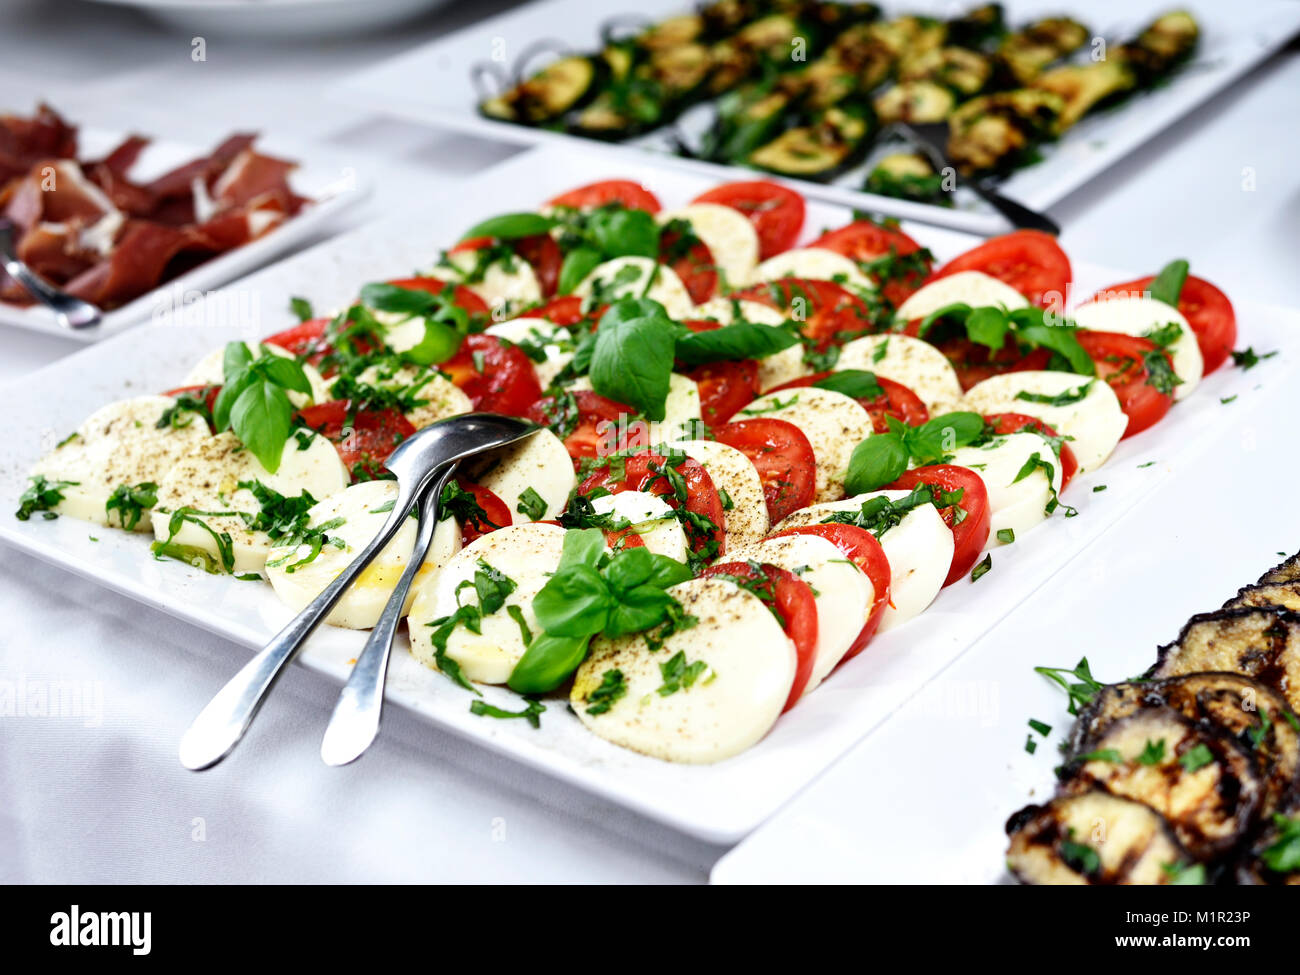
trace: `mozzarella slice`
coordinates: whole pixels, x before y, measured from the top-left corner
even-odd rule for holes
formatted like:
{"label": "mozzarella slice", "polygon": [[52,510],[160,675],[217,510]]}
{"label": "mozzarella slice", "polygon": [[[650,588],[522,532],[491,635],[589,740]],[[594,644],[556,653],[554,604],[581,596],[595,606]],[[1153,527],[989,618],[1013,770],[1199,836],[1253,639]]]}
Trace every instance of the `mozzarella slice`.
{"label": "mozzarella slice", "polygon": [[678,443],[676,447],[703,466],[722,495],[725,511],[725,552],[735,546],[758,540],[768,532],[770,525],[761,480],[753,464],[745,454],[734,447],[714,441],[689,440]]}
{"label": "mozzarella slice", "polygon": [[405,418],[418,429],[450,416],[470,412],[472,408],[471,400],[461,389],[434,369],[412,365],[400,365],[395,368],[388,365],[375,365],[367,368],[358,377],[358,382],[410,398],[413,407],[404,413]]}
{"label": "mozzarella slice", "polygon": [[866,370],[907,386],[923,401],[931,415],[935,416],[957,408],[963,394],[957,375],[951,364],[938,349],[923,340],[902,334],[881,334],[854,339],[844,346],[835,368],[839,370],[855,369]]}
{"label": "mozzarella slice", "polygon": [[733,208],[713,203],[696,203],[685,207],[660,213],[656,219],[662,227],[674,219],[689,222],[695,236],[708,247],[714,264],[722,276],[721,283],[730,288],[739,287],[748,282],[758,262],[759,242],[756,230],[749,219]]}
{"label": "mozzarella slice", "polygon": [[686,319],[694,305],[679,276],[670,268],[659,264],[652,259],[643,257],[619,257],[598,265],[576,288],[574,294],[584,298],[592,297],[598,305],[629,297],[651,299],[663,305],[668,315],[675,320]]}
{"label": "mozzarella slice", "polygon": [[[470,479],[496,494],[509,508],[515,523],[528,520],[546,521],[556,518],[563,510],[577,482],[572,460],[562,441],[549,429],[542,429],[517,443],[478,455],[463,463]],[[531,507],[523,498],[531,488],[545,503],[545,511],[534,519],[521,510]]]}
{"label": "mozzarella slice", "polygon": [[562,552],[565,529],[555,525],[526,524],[508,526],[479,537],[452,557],[442,569],[419,586],[408,617],[411,651],[418,661],[437,670],[430,623],[454,614],[462,604],[479,605],[473,584],[475,575],[485,565],[511,579],[515,586],[498,611],[481,617],[479,634],[460,624],[448,636],[445,652],[471,681],[503,685],[527,648],[519,622],[510,615],[510,607],[518,607],[526,627],[534,634],[540,631],[532,605],[535,597],[557,568]]}
{"label": "mozzarella slice", "polygon": [[[952,533],[932,503],[911,509],[898,523],[877,537],[889,562],[891,575],[889,603],[882,616],[879,632],[887,631],[913,618],[929,606],[941,589],[951,565],[955,546]],[[907,490],[887,490],[866,493],[832,503],[815,505],[793,513],[776,526],[775,530],[824,522],[834,512],[859,511],[863,504],[877,496],[896,501],[909,495]]]}
{"label": "mozzarella slice", "polygon": [[[224,381],[224,364],[225,345],[208,354],[195,365],[179,385],[183,386],[206,385],[221,385]],[[301,363],[303,370],[312,388],[311,397],[297,392],[289,393],[290,401],[297,407],[326,402],[330,399],[329,384],[311,364]],[[245,342],[245,346],[255,359],[266,353],[291,358],[293,354],[277,346],[266,344],[257,345]]]}
{"label": "mozzarella slice", "polygon": [[206,554],[221,565],[223,546],[214,538],[229,534],[229,551],[234,560],[228,571],[238,574],[263,571],[272,539],[264,532],[250,530],[238,513],[257,514],[262,506],[250,489],[239,486],[240,482],[258,482],[288,498],[310,493],[314,499],[325,499],[344,489],[349,477],[332,442],[313,434],[304,447],[291,435],[284,448],[278,470],[272,475],[232,432],[226,432],[207,438],[178,460],[160,482],[152,518],[155,535],[161,541],[170,537],[169,520],[182,507],[191,511],[191,520],[183,521],[171,544]]}
{"label": "mozzarella slice", "polygon": [[[1046,507],[1061,489],[1062,468],[1049,443],[1041,436],[1027,431],[994,438],[986,445],[961,447],[954,451],[948,463],[974,470],[984,482],[988,492],[991,517],[989,546],[998,544],[997,532],[1008,529],[1014,532],[1015,538],[1047,517]],[[1035,454],[1053,468],[1050,483],[1046,471],[1037,465],[1021,480],[1016,480]]]}
{"label": "mozzarella slice", "polygon": [[478,255],[476,251],[447,252],[438,265],[428,272],[432,276],[462,284],[483,299],[493,311],[493,317],[508,316],[512,311],[538,303],[542,298],[541,288],[531,264],[522,258],[513,255],[492,261],[476,273]]}
{"label": "mozzarella slice", "polygon": [[[996,375],[974,386],[966,393],[965,408],[984,414],[1007,412],[1016,412],[1036,417],[1055,429],[1057,433],[1072,438],[1070,445],[1082,472],[1095,471],[1108,458],[1123,435],[1128,422],[1112,389],[1103,381],[1071,373],[1050,371],[1026,371]],[[1077,401],[1057,406],[1033,401],[1034,396],[1055,397],[1064,394],[1072,394],[1086,388],[1086,393]],[[1022,393],[1032,398],[1021,398]]]}
{"label": "mozzarella slice", "polygon": [[[387,479],[356,483],[316,504],[309,510],[310,525],[316,527],[341,518],[342,524],[325,530],[330,542],[323,545],[315,557],[310,559],[312,546],[305,544],[295,547],[272,545],[265,572],[278,597],[295,611],[300,611],[327,587],[372,541],[389,518],[398,490],[396,483]],[[345,592],[325,621],[333,625],[357,629],[374,627],[411,558],[417,535],[417,519],[409,517],[398,533]],[[448,518],[437,524],[430,547],[416,577],[416,585],[444,565],[460,549],[460,530],[454,519]],[[415,592],[414,586],[402,611],[409,611]]]}
{"label": "mozzarella slice", "polygon": [[[117,487],[160,482],[177,461],[210,436],[205,420],[190,412],[177,417],[182,426],[157,427],[160,417],[177,402],[168,396],[145,396],[111,403],[97,410],[68,438],[32,468],[31,476],[41,475],[51,481],[75,482],[60,489],[64,499],[53,508],[58,513],[108,526],[124,527],[121,510],[108,511],[105,506]],[[147,511],[133,527],[139,531],[151,531],[151,522]]]}
{"label": "mozzarella slice", "polygon": [[660,497],[646,492],[626,491],[621,493],[602,496],[592,500],[592,508],[598,514],[612,513],[621,525],[623,520],[630,524],[646,548],[653,553],[666,556],[681,562],[687,562],[689,547],[685,532],[671,507]]}
{"label": "mozzarella slice", "polygon": [[727,554],[727,561],[753,560],[775,565],[795,574],[812,588],[818,613],[818,635],[812,672],[804,693],[812,691],[838,665],[864,626],[874,599],[874,590],[869,578],[828,540],[814,535],[790,535],[763,540]]}
{"label": "mozzarella slice", "polygon": [[[782,313],[760,302],[725,298],[714,298],[696,307],[690,315],[691,319],[713,319],[726,326],[740,320],[776,326],[784,323],[786,319]],[[812,370],[803,362],[803,345],[796,344],[759,361],[759,389],[764,392],[798,378],[811,374]]]}
{"label": "mozzarella slice", "polygon": [[760,397],[736,414],[733,421],[758,417],[778,419],[793,423],[803,431],[813,448],[816,464],[816,482],[815,501],[829,501],[844,497],[843,483],[853,449],[864,439],[873,433],[873,423],[869,413],[855,400],[841,393],[814,387],[807,387],[770,393]]}
{"label": "mozzarella slice", "polygon": [[[795,649],[772,614],[757,596],[723,579],[706,578],[689,581],[669,590],[698,624],[668,637],[662,648],[651,653],[641,635],[593,641],[590,654],[576,672],[570,699],[575,714],[593,733],[617,745],[664,760],[687,763],[711,763],[736,755],[759,741],[778,719],[795,677]],[[704,664],[694,681],[670,694],[661,693],[666,678],[661,668],[680,653],[685,666]],[[605,712],[592,713],[591,694],[615,671],[626,691]]]}
{"label": "mozzarella slice", "polygon": [[1174,388],[1174,399],[1179,400],[1190,394],[1200,382],[1203,372],[1203,358],[1194,333],[1186,319],[1177,309],[1158,300],[1142,296],[1125,296],[1086,304],[1076,309],[1071,317],[1080,328],[1097,331],[1119,333],[1147,338],[1152,331],[1173,323],[1179,326],[1182,333],[1167,346],[1175,374],[1183,382]]}
{"label": "mozzarella slice", "polygon": [[[549,387],[557,375],[573,358],[575,344],[572,333],[566,328],[543,319],[523,317],[493,325],[486,330],[488,334],[497,336],[517,345],[522,345],[530,354],[541,387],[545,389]],[[542,362],[533,357],[533,352],[542,356]]]}
{"label": "mozzarella slice", "polygon": [[825,248],[808,247],[790,250],[774,256],[759,264],[753,274],[753,282],[773,281],[784,278],[800,278],[831,281],[846,287],[873,292],[877,289],[873,281],[864,274],[854,261],[843,255]]}
{"label": "mozzarella slice", "polygon": [[1027,299],[1013,288],[998,279],[979,271],[962,271],[937,279],[917,290],[897,309],[896,319],[905,322],[924,317],[948,305],[962,303],[975,307],[1000,306],[1012,310],[1028,307]]}

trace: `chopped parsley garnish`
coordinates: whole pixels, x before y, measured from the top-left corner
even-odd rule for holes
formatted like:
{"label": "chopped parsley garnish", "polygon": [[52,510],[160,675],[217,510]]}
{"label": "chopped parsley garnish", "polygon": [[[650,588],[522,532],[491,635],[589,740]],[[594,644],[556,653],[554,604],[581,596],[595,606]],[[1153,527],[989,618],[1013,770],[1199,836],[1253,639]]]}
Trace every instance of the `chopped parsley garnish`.
{"label": "chopped parsley garnish", "polygon": [[1199,743],[1179,757],[1179,762],[1187,772],[1192,773],[1214,762],[1214,755],[1204,743]]}
{"label": "chopped parsley garnish", "polygon": [[29,478],[30,484],[19,498],[20,504],[15,514],[16,518],[23,521],[29,520],[32,514],[39,511],[43,513],[44,520],[54,520],[59,516],[52,509],[64,500],[63,490],[69,487],[78,486],[80,482],[63,480],[49,480],[43,475],[35,475]]}
{"label": "chopped parsley garnish", "polygon": [[478,716],[483,716],[498,719],[511,719],[520,718],[525,720],[535,729],[540,727],[540,715],[546,711],[546,707],[539,701],[531,699],[525,699],[525,707],[519,711],[509,711],[488,703],[476,697],[470,703],[470,712]]}
{"label": "chopped parsley garnish", "polygon": [[1147,740],[1141,753],[1137,756],[1136,760],[1140,765],[1154,766],[1163,763],[1166,751],[1166,744],[1164,738],[1154,742]]}
{"label": "chopped parsley garnish", "polygon": [[541,520],[545,515],[548,507],[546,502],[535,489],[529,486],[521,493],[517,504],[516,511],[524,515],[532,521]]}
{"label": "chopped parsley garnish", "polygon": [[1013,528],[1006,528],[1004,529],[999,529],[996,533],[997,540],[1005,544],[1014,543],[1015,539],[1015,533]]}
{"label": "chopped parsley garnish", "polygon": [[628,690],[625,677],[620,669],[609,669],[603,673],[600,685],[588,695],[586,711],[589,715],[598,715],[606,713],[621,699],[626,695]]}
{"label": "chopped parsley garnish", "polygon": [[681,690],[691,688],[709,669],[709,665],[701,659],[687,664],[684,651],[679,651],[659,666],[664,683],[656,690],[660,696],[669,696]]}
{"label": "chopped parsley garnish", "polygon": [[118,485],[107,500],[105,506],[106,516],[114,511],[118,512],[120,525],[124,530],[131,531],[135,529],[146,511],[152,509],[157,502],[157,484],[153,482],[142,482],[135,485]]}
{"label": "chopped parsley garnish", "polygon": [[1071,669],[1039,666],[1034,668],[1035,672],[1040,674],[1057,684],[1067,692],[1069,699],[1068,712],[1072,715],[1077,715],[1079,705],[1087,705],[1104,686],[1092,676],[1088,659],[1084,657]]}
{"label": "chopped parsley garnish", "polygon": [[1252,346],[1242,350],[1234,350],[1231,354],[1235,365],[1245,370],[1249,370],[1265,360],[1278,355],[1278,350],[1262,354],[1256,353]]}

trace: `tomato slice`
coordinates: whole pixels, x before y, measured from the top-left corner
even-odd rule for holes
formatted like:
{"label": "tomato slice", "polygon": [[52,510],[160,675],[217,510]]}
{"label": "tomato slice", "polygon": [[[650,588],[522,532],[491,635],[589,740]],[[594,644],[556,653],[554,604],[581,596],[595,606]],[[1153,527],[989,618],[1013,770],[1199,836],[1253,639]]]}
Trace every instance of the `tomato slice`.
{"label": "tomato slice", "polygon": [[509,507],[500,497],[490,490],[463,477],[456,477],[456,484],[465,492],[471,495],[478,510],[465,506],[468,510],[454,512],[460,521],[462,545],[467,545],[475,539],[491,532],[511,525],[513,521]]}
{"label": "tomato slice", "polygon": [[[844,227],[827,232],[808,246],[833,250],[857,262],[871,262],[892,254],[901,257],[921,251],[921,247],[913,238],[895,227],[880,224],[868,219],[860,219]],[[932,266],[932,260],[928,255],[916,261],[917,266],[902,268],[891,273],[883,269],[870,274],[880,288],[882,296],[897,308],[922,285]]]}
{"label": "tomato slice", "polygon": [[718,276],[712,253],[702,241],[693,242],[682,252],[681,235],[675,231],[665,230],[661,237],[659,262],[671,268],[681,279],[693,302],[697,304],[703,303],[716,295],[718,287]]}
{"label": "tomato slice", "polygon": [[694,203],[712,203],[730,207],[744,214],[754,226],[759,240],[761,261],[791,248],[798,237],[805,219],[806,208],[804,198],[795,191],[773,182],[760,180],[733,182],[718,186],[696,197]]}
{"label": "tomato slice", "polygon": [[635,181],[615,179],[595,182],[578,187],[561,194],[548,201],[547,206],[581,209],[596,208],[611,203],[618,203],[628,208],[640,209],[657,214],[661,208],[657,196]]}
{"label": "tomato slice", "polygon": [[[915,426],[923,424],[929,420],[928,409],[923,402],[909,387],[877,375],[876,380],[883,391],[882,395],[873,398],[859,397],[857,401],[871,414],[874,432],[887,434],[890,430],[887,417],[892,417],[906,424]],[[770,392],[814,385],[832,374],[830,371],[817,373],[790,381],[773,388]]]}
{"label": "tomato slice", "polygon": [[1149,373],[1144,361],[1145,354],[1156,351],[1168,356],[1148,339],[1123,334],[1081,330],[1076,333],[1076,338],[1095,364],[1098,377],[1104,380],[1115,392],[1122,409],[1129,419],[1124,438],[1129,437],[1150,427],[1166,414],[1173,402],[1173,396],[1159,391],[1148,382]]}
{"label": "tomato slice", "polygon": [[[1055,429],[1038,418],[1024,414],[1008,412],[984,415],[985,422],[991,426],[995,434],[1009,434],[1026,430],[1037,431],[1055,439],[1059,436]],[[1064,490],[1078,470],[1077,458],[1067,441],[1061,441],[1059,457],[1062,469],[1062,477],[1061,492]]]}
{"label": "tomato slice", "polygon": [[608,465],[592,472],[579,486],[579,493],[587,494],[597,487],[604,487],[612,492],[639,491],[660,495],[673,509],[684,510],[697,517],[682,520],[692,551],[708,559],[721,555],[725,549],[725,511],[720,495],[705,468],[695,460],[686,458],[670,467],[680,474],[686,497],[681,497],[664,471],[668,465],[666,459],[660,455],[646,452],[625,459],[622,480],[614,480]]}
{"label": "tomato slice", "polygon": [[[755,399],[759,392],[759,363],[755,360],[731,360],[701,365],[684,373],[697,384],[701,405],[701,416],[705,424],[711,428],[726,422],[740,409]],[[710,331],[721,327],[720,323],[712,320],[691,320],[685,322],[686,327],[695,332]]]}
{"label": "tomato slice", "polygon": [[[563,261],[563,254],[557,242],[548,233],[515,239],[509,242],[513,252],[532,267],[544,298],[549,298],[555,294]],[[453,253],[471,251],[491,245],[495,242],[493,238],[477,237],[462,241],[452,248]]]}
{"label": "tomato slice", "polygon": [[810,586],[793,573],[768,563],[757,566],[747,562],[714,563],[701,571],[701,577],[729,576],[746,581],[744,586],[760,598],[776,615],[785,633],[794,645],[796,653],[795,678],[782,712],[787,711],[800,699],[812,674],[818,633],[818,619],[814,593]]}
{"label": "tomato slice", "polygon": [[[453,290],[452,303],[472,315],[490,316],[490,310],[486,302],[468,287],[457,284]],[[387,283],[394,286],[411,290],[421,290],[434,294],[441,294],[446,287],[446,282],[434,277],[420,276],[415,277],[389,280]]]}
{"label": "tomato slice", "polygon": [[998,374],[1019,371],[1038,371],[1047,369],[1051,356],[1050,350],[1043,348],[1034,349],[1027,353],[1022,353],[1013,339],[1009,337],[1002,349],[995,353],[986,346],[975,343],[964,337],[950,337],[933,343],[953,366],[963,391],[967,391],[980,382]]}
{"label": "tomato slice", "polygon": [[554,397],[544,397],[531,404],[525,412],[525,417],[541,425],[548,426],[562,423],[562,429],[572,425],[572,431],[562,440],[575,463],[584,458],[592,458],[622,451],[626,448],[626,436],[619,437],[620,418],[635,413],[630,407],[604,397],[590,390],[582,390],[572,393],[577,417],[564,417],[565,402]]}
{"label": "tomato slice", "polygon": [[175,397],[187,395],[197,399],[201,398],[210,416],[214,407],[216,399],[222,388],[220,384],[200,384],[180,387],[164,391],[163,395]]}
{"label": "tomato slice", "polygon": [[541,318],[563,327],[569,327],[596,322],[608,306],[601,306],[590,311],[583,311],[584,298],[573,295],[555,297],[541,305],[527,311],[516,317]]}
{"label": "tomato slice", "polygon": [[331,320],[327,318],[317,318],[302,322],[297,325],[267,337],[262,340],[266,344],[274,345],[287,351],[296,357],[315,366],[328,354],[334,351],[326,338],[326,330]]}
{"label": "tomato slice", "polygon": [[395,446],[415,432],[415,427],[399,412],[389,409],[352,411],[348,400],[334,400],[304,408],[298,414],[299,422],[321,434],[334,443],[341,460],[354,481],[374,478],[386,473],[383,464]]}
{"label": "tomato slice", "polygon": [[784,278],[752,287],[734,294],[733,298],[756,301],[783,312],[797,323],[803,335],[814,342],[819,350],[838,345],[874,328],[868,308],[862,300],[834,282],[811,279]]}
{"label": "tomato slice", "polygon": [[[1208,375],[1227,360],[1236,342],[1237,328],[1234,309],[1228,297],[1217,287],[1204,279],[1189,275],[1186,279],[1179,297],[1177,309],[1187,320],[1195,335],[1204,361],[1204,374]],[[1100,300],[1120,294],[1146,293],[1154,280],[1154,275],[1111,286],[1094,296],[1092,300]]]}
{"label": "tomato slice", "polygon": [[944,464],[937,464],[915,468],[907,471],[885,489],[910,490],[923,484],[945,492],[962,491],[962,497],[957,503],[938,508],[940,515],[954,535],[954,554],[944,585],[949,585],[966,575],[974,566],[988,541],[991,525],[991,511],[986,484],[976,472],[964,467]]}
{"label": "tomato slice", "polygon": [[541,397],[542,392],[536,371],[526,353],[494,336],[483,334],[472,334],[465,338],[459,351],[439,366],[469,397],[475,410],[523,416],[531,404]]}
{"label": "tomato slice", "polygon": [[1059,306],[1063,304],[1072,275],[1070,261],[1054,237],[1041,231],[1020,230],[991,239],[957,256],[933,274],[931,281],[961,271],[979,271],[999,279],[1026,297],[1032,304],[1045,308],[1054,303]]}
{"label": "tomato slice", "polygon": [[759,474],[771,523],[776,524],[794,511],[811,505],[815,490],[815,457],[809,441],[798,427],[786,421],[773,418],[757,418],[721,425],[712,431],[718,441],[741,451],[751,462]]}
{"label": "tomato slice", "polygon": [[866,574],[874,589],[873,602],[863,626],[840,663],[855,657],[865,648],[878,629],[884,612],[890,601],[891,571],[888,560],[878,540],[870,531],[851,525],[831,523],[794,527],[774,533],[771,537],[800,534],[813,535],[827,539],[847,558]]}

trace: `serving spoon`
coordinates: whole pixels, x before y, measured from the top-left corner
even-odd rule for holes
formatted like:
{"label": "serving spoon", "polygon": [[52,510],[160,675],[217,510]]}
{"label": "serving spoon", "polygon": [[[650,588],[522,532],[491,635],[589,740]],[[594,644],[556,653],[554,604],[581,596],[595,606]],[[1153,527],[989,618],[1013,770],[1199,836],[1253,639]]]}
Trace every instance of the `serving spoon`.
{"label": "serving spoon", "polygon": [[0,218],[0,263],[6,272],[34,298],[51,310],[62,328],[74,331],[98,325],[102,318],[102,311],[96,306],[61,290],[48,283],[18,257],[13,222],[5,218]]}
{"label": "serving spoon", "polygon": [[205,769],[221,761],[243,736],[278,677],[353,582],[401,529],[411,511],[437,479],[449,473],[447,468],[472,455],[514,443],[540,429],[528,421],[491,413],[470,413],[453,416],[425,427],[396,447],[384,464],[397,477],[398,492],[391,514],[379,532],[349,565],[214,696],[183,735],[178,753],[182,764],[193,771]]}

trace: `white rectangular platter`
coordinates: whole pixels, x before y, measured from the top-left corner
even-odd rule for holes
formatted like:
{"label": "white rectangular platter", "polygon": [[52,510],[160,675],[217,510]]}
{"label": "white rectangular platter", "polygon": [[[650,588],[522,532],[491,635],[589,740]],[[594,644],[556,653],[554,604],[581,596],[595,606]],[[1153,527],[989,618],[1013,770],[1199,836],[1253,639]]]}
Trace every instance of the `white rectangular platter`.
{"label": "white rectangular platter", "polygon": [[[768,737],[746,753],[714,766],[672,765],[617,748],[588,733],[558,699],[549,704],[540,729],[472,716],[467,692],[412,660],[402,638],[389,679],[389,698],[445,729],[706,840],[730,843],[753,829],[1017,607],[1138,500],[1165,482],[1162,465],[1140,466],[1151,460],[1167,461],[1232,432],[1232,414],[1219,397],[1248,394],[1258,374],[1223,368],[1151,431],[1122,443],[1106,467],[1072,485],[1065,499],[1081,511],[1075,519],[1053,518],[994,556],[994,570],[975,584],[965,579],[946,589],[924,615],[879,639],[779,722]],[[351,301],[360,285],[425,267],[466,228],[489,214],[534,208],[563,189],[603,178],[626,177],[646,183],[668,207],[681,205],[714,183],[698,175],[596,150],[553,147],[533,150],[456,186],[430,187],[428,206],[349,233],[258,273],[194,306],[201,314],[182,320],[167,318],[87,349],[0,390],[0,408],[10,420],[10,435],[0,442],[0,499],[12,506],[23,489],[27,467],[98,406],[113,399],[169,388],[205,353],[231,339],[259,337],[290,325],[288,298],[300,294],[324,310]],[[179,563],[153,561],[144,540],[69,520],[19,522],[0,510],[0,539],[251,648],[263,644],[291,616],[265,585],[203,574]],[[1275,316],[1238,302],[1243,343],[1284,352],[1269,361],[1273,373],[1300,357],[1300,333],[1288,332]],[[310,642],[304,664],[343,682],[364,635],[326,628]],[[949,230],[907,228],[942,259],[973,245],[973,238]],[[1074,280],[1081,295],[1136,274],[1078,264]],[[810,204],[804,237],[850,220],[847,208]],[[487,700],[507,706],[513,695],[488,688]],[[1153,266],[1176,255],[1152,253]],[[1109,485],[1104,493],[1091,492],[1096,482]],[[232,653],[231,673],[244,659]],[[900,769],[913,760],[900,754]]]}
{"label": "white rectangular platter", "polygon": [[[221,254],[120,307],[105,313],[99,326],[73,331],[62,329],[48,309],[41,305],[21,306],[0,302],[0,323],[60,335],[79,342],[96,342],[145,320],[160,318],[169,308],[192,304],[199,296],[281,256],[291,248],[316,240],[336,215],[364,199],[371,189],[353,170],[342,171],[316,165],[259,138],[255,148],[301,162],[289,178],[293,191],[314,201],[289,220],[247,244]],[[205,153],[212,148],[156,139],[146,147],[128,174],[134,180],[145,182]],[[80,158],[100,158],[119,144],[127,134],[81,126],[78,133]]]}
{"label": "white rectangular platter", "polygon": [[[1300,31],[1300,5],[1286,0],[1245,0],[1230,4],[1205,0],[1182,5],[1173,0],[1092,0],[1086,3],[1055,0],[1011,0],[1004,4],[1008,25],[1020,25],[1042,15],[1072,14],[1114,43],[1132,36],[1159,13],[1182,6],[1192,11],[1203,29],[1196,57],[1165,85],[1079,123],[1057,143],[1044,147],[1042,162],[1016,172],[1001,186],[1006,195],[1038,210],[1048,208],[1239,79]],[[401,117],[517,144],[552,142],[594,144],[576,136],[490,120],[476,112],[478,97],[470,76],[471,65],[500,56],[509,67],[515,56],[540,39],[556,39],[580,52],[599,48],[598,25],[614,15],[627,14],[654,20],[687,10],[688,0],[640,0],[636,3],[596,3],[591,0],[539,0],[446,36],[341,81],[335,94],[351,103]],[[1006,229],[1004,221],[972,196],[961,195],[954,209],[862,193],[867,167],[858,167],[828,184],[789,181],[804,192],[832,202],[987,235]],[[662,129],[618,146],[627,154],[651,153],[675,165],[718,178],[735,178],[736,168],[673,156]],[[881,0],[885,14],[924,13],[948,16],[978,4],[933,0]]]}

